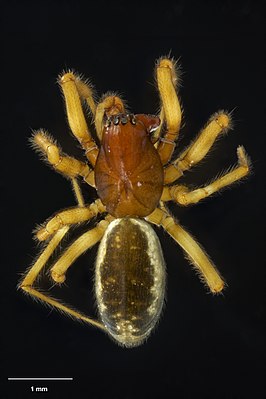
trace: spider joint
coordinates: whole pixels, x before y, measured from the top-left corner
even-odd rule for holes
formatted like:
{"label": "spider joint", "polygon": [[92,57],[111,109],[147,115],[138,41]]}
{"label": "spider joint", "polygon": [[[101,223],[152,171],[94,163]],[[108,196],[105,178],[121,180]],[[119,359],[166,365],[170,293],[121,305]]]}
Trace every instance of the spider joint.
{"label": "spider joint", "polygon": [[[88,154],[90,152],[98,149],[97,145],[95,143],[92,145],[89,144],[90,142],[86,142],[90,145],[87,147],[89,148],[86,148],[85,153],[86,154]],[[82,146],[86,147],[86,145],[86,143],[81,141]]]}
{"label": "spider joint", "polygon": [[51,276],[54,281],[59,284],[61,284],[65,282],[66,278],[65,273],[61,274],[56,271],[52,269],[51,270]]}
{"label": "spider joint", "polygon": [[174,186],[170,188],[170,193],[172,198],[176,199],[177,202],[181,205],[187,205],[187,200],[186,195],[188,192],[189,191],[187,187],[183,185],[178,185],[180,186]]}
{"label": "spider joint", "polygon": [[228,115],[229,114],[224,113],[220,113],[217,115],[216,113],[215,122],[222,128],[220,129],[225,129],[229,127],[230,125],[230,119]]}
{"label": "spider joint", "polygon": [[160,137],[160,139],[159,140],[164,143],[170,144],[174,146],[175,146],[175,141],[172,140],[167,138]]}
{"label": "spider joint", "polygon": [[67,72],[69,73],[66,73],[62,76],[60,78],[60,83],[63,84],[69,82],[69,81],[74,82],[76,81],[75,76],[72,72]]}

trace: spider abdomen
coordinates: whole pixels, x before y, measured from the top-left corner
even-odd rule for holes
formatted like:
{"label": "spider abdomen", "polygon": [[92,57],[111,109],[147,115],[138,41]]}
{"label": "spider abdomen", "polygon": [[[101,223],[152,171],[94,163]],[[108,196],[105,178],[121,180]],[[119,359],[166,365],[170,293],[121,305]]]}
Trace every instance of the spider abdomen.
{"label": "spider abdomen", "polygon": [[115,219],[108,227],[100,244],[96,264],[96,272],[95,289],[99,315],[108,332],[117,342],[128,347],[140,345],[148,336],[158,320],[163,306],[165,289],[165,267],[161,248],[158,238],[150,225],[143,220],[130,218]]}
{"label": "spider abdomen", "polygon": [[114,116],[104,128],[102,136],[102,143],[95,167],[95,181],[98,194],[110,214],[118,218],[127,216],[140,217],[144,217],[148,215],[157,207],[162,193],[163,185],[163,167],[159,156],[151,141],[150,132],[160,125],[160,121],[158,117],[143,115],[136,115],[131,117],[128,115],[121,114]]}

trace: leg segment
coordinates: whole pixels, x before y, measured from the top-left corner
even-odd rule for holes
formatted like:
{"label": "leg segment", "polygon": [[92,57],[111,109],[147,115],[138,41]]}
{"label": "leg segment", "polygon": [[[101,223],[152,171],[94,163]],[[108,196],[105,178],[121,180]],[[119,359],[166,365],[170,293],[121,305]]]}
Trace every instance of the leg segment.
{"label": "leg segment", "polygon": [[[70,127],[73,133],[80,143],[84,149],[87,157],[91,164],[94,166],[98,155],[98,147],[93,139],[86,122],[82,108],[80,97],[87,94],[84,94],[89,88],[85,83],[80,81],[73,73],[67,73],[60,77],[59,81],[65,98],[67,115]],[[89,103],[93,101],[92,96],[87,97],[87,102]],[[91,107],[95,110],[95,104]]]}
{"label": "leg segment", "polygon": [[60,229],[64,226],[68,226],[74,224],[76,224],[87,221],[98,214],[106,211],[105,207],[99,199],[93,203],[88,206],[82,207],[77,207],[65,210],[58,213],[47,222],[45,226],[41,228],[36,232],[36,236],[39,241],[43,241],[47,239],[54,234]]}
{"label": "leg segment", "polygon": [[162,110],[160,116],[163,117],[162,124],[164,119],[166,123],[166,131],[157,148],[162,161],[163,165],[169,162],[175,147],[175,141],[180,129],[182,112],[176,91],[177,77],[174,63],[169,59],[159,59],[156,69],[157,82],[162,104]]}
{"label": "leg segment", "polygon": [[165,168],[165,185],[173,182],[183,175],[183,172],[189,169],[203,159],[209,151],[217,137],[227,131],[230,126],[230,115],[223,112],[218,112],[211,117],[210,120],[206,126],[200,133],[198,137],[172,164]]}
{"label": "leg segment", "polygon": [[206,283],[212,293],[218,293],[222,291],[224,287],[224,281],[207,255],[201,247],[191,235],[187,232],[170,216],[168,212],[158,208],[149,216],[145,218],[150,222],[163,227],[170,236],[180,245],[187,255],[191,262],[194,267],[199,274],[201,280]]}
{"label": "leg segment", "polygon": [[63,154],[61,150],[52,137],[43,130],[38,130],[40,131],[35,132],[31,140],[33,147],[43,155],[50,165],[52,165],[55,170],[61,173],[68,178],[72,178],[80,176],[89,184],[94,187],[95,186],[94,179],[94,173],[87,164],[76,159]]}
{"label": "leg segment", "polygon": [[173,186],[169,187],[164,187],[163,193],[161,199],[162,201],[166,201],[173,200],[180,204],[185,206],[196,203],[205,198],[209,196],[223,188],[230,185],[235,182],[244,177],[249,173],[249,164],[248,159],[245,153],[244,147],[239,146],[237,150],[238,160],[238,166],[228,173],[217,179],[207,186],[190,191],[186,186],[180,185]]}
{"label": "leg segment", "polygon": [[[44,293],[38,291],[34,286],[35,281],[51,256],[54,252],[67,232],[70,227],[66,226],[57,231],[39,257],[20,284],[19,287],[32,296],[64,312],[70,316],[88,323],[105,331],[103,324],[96,320],[90,318],[73,309],[68,306],[61,303],[57,300],[48,296]],[[88,241],[83,240],[83,247],[79,240],[79,251],[74,251],[76,256],[72,255],[72,259],[76,259],[78,255],[87,250],[91,246],[95,244],[102,236],[108,225],[108,221],[101,221],[93,231],[98,231],[93,233],[89,232],[85,233],[86,234],[90,233],[92,237],[87,236]],[[66,259],[69,261],[69,257]]]}
{"label": "leg segment", "polygon": [[72,185],[75,196],[79,207],[85,207],[85,204],[83,196],[80,188],[76,178],[72,178]]}
{"label": "leg segment", "polygon": [[58,283],[63,283],[65,280],[65,275],[69,267],[74,263],[76,259],[86,251],[97,243],[102,237],[106,228],[107,228],[108,224],[107,220],[103,220],[94,228],[90,230],[82,235],[71,244],[63,254],[57,261],[51,269],[51,275],[54,281]]}
{"label": "leg segment", "polygon": [[82,79],[80,76],[76,75],[74,75],[75,79],[75,84],[78,92],[81,99],[85,100],[89,107],[93,115],[95,115],[96,107],[94,99],[94,96],[92,87],[89,85],[87,81],[82,80]]}

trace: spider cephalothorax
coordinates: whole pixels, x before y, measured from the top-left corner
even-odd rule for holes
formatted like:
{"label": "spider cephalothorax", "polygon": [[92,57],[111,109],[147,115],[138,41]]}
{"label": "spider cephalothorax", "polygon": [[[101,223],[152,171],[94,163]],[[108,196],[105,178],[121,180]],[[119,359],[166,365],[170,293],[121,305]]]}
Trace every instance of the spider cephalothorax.
{"label": "spider cephalothorax", "polygon": [[108,118],[103,129],[101,146],[95,167],[95,183],[98,194],[103,203],[110,214],[115,217],[123,217],[128,216],[145,217],[152,213],[158,204],[163,190],[163,168],[160,157],[151,141],[151,132],[160,125],[160,120],[157,116],[139,115],[131,115],[130,117],[124,114]]}
{"label": "spider cephalothorax", "polygon": [[[122,100],[115,94],[106,94],[96,105],[91,87],[78,76],[69,72],[60,77],[59,81],[64,95],[70,128],[84,150],[86,161],[80,161],[63,153],[52,138],[42,129],[33,134],[32,142],[35,148],[42,153],[53,168],[71,180],[77,200],[77,206],[59,212],[36,231],[38,241],[48,241],[46,247],[19,285],[24,291],[74,317],[104,330],[119,343],[128,347],[140,345],[149,335],[159,318],[164,301],[165,285],[165,266],[160,244],[151,224],[163,227],[166,231],[182,248],[212,293],[220,293],[224,287],[224,281],[212,262],[198,243],[168,212],[164,202],[173,201],[182,206],[193,204],[244,177],[249,173],[249,163],[242,145],[237,148],[238,165],[211,183],[201,188],[192,189],[175,183],[187,170],[201,161],[209,151],[217,137],[225,132],[230,127],[230,115],[222,111],[215,113],[194,141],[172,161],[172,157],[181,124],[181,109],[176,89],[178,78],[173,60],[161,57],[156,64],[156,77],[161,100],[160,116],[127,114]],[[65,282],[67,270],[79,256],[95,244],[100,241],[95,268],[95,292],[100,320],[93,319],[41,291],[36,284],[37,278],[52,256],[71,226],[87,221],[99,214],[104,216],[103,220],[77,238],[60,255],[49,271],[54,283]],[[97,190],[99,199],[90,204],[85,204],[78,182],[79,177]],[[99,149],[88,127],[82,108],[82,100],[86,101],[94,117],[94,123],[100,145]]]}

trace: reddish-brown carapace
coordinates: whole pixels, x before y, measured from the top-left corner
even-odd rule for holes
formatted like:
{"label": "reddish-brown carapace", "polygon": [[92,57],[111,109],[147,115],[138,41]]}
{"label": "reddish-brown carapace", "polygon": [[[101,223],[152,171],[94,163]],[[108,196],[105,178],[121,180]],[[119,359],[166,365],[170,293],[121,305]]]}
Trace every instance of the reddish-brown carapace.
{"label": "reddish-brown carapace", "polygon": [[95,167],[95,182],[97,191],[99,196],[109,213],[113,216],[118,218],[127,216],[140,217],[144,217],[150,214],[157,206],[161,197],[163,186],[163,167],[159,155],[152,142],[152,132],[157,129],[160,124],[160,118],[142,114],[136,115],[118,114],[107,119],[104,126],[101,146]]}

